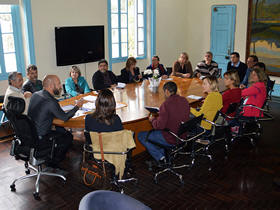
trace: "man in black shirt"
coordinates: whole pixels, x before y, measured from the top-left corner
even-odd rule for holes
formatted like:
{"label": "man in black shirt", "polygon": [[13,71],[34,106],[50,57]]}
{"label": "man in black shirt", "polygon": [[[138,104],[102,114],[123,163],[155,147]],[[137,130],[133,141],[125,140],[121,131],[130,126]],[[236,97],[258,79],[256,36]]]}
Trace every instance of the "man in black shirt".
{"label": "man in black shirt", "polygon": [[103,89],[116,87],[117,83],[117,78],[115,75],[112,71],[108,71],[108,63],[105,59],[98,61],[98,71],[95,72],[92,78],[92,83],[95,90],[101,90]]}
{"label": "man in black shirt", "polygon": [[73,138],[71,133],[62,128],[56,130],[52,130],[52,122],[54,118],[57,118],[66,121],[73,117],[75,113],[82,105],[82,100],[78,101],[73,109],[66,113],[63,111],[58,102],[54,97],[56,95],[60,95],[62,88],[59,78],[55,75],[46,75],[43,81],[43,90],[34,93],[31,98],[30,103],[28,110],[28,114],[34,122],[39,138],[41,148],[51,147],[53,143],[48,140],[48,135],[54,135],[59,137],[55,140],[57,145],[53,162],[55,165],[59,162],[64,159],[65,154],[72,144]]}
{"label": "man in black shirt", "polygon": [[22,90],[24,91],[22,92],[30,91],[28,92],[34,93],[34,92],[42,90],[43,86],[42,85],[42,81],[40,80],[38,80],[38,73],[37,66],[35,65],[29,65],[26,70],[27,74],[28,80],[24,82]]}
{"label": "man in black shirt", "polygon": [[240,56],[238,52],[232,52],[230,55],[230,60],[232,61],[228,62],[227,69],[228,70],[237,70],[239,76],[240,82],[242,82],[245,76],[247,69],[247,65],[244,63],[240,61]]}

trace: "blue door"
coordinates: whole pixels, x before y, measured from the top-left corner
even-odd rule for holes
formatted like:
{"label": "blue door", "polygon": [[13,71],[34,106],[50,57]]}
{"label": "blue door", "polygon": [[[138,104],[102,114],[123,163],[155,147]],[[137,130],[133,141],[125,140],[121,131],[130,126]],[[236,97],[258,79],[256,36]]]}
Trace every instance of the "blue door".
{"label": "blue door", "polygon": [[212,11],[211,24],[211,50],[213,54],[213,60],[217,62],[220,69],[221,67],[222,71],[222,76],[225,71],[226,71],[227,65],[227,64],[230,60],[230,53],[233,52],[234,48],[234,40],[235,24],[236,6],[234,5],[215,5],[211,7]]}

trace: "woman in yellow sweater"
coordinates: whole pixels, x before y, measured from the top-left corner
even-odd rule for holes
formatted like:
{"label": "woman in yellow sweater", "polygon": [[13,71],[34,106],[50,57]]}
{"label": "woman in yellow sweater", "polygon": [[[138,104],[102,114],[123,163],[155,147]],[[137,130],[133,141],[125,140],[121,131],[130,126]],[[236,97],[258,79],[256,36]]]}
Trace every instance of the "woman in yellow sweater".
{"label": "woman in yellow sweater", "polygon": [[[214,76],[208,76],[203,79],[202,87],[204,92],[208,94],[204,101],[204,102],[200,110],[199,111],[195,110],[197,109],[191,108],[191,113],[195,116],[199,116],[204,113],[204,118],[212,122],[217,112],[223,107],[222,96],[219,92],[218,89],[218,82],[216,77]],[[211,128],[211,124],[203,120],[200,125],[208,131],[206,132],[210,132]]]}

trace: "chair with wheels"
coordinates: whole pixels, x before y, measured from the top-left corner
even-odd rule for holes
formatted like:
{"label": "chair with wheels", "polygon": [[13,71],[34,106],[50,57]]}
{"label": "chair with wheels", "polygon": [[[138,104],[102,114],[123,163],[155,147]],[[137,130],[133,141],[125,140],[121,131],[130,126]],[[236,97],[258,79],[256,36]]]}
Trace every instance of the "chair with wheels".
{"label": "chair with wheels", "polygon": [[[48,162],[51,162],[55,151],[56,143],[56,135],[50,135],[46,140],[50,141],[51,147],[45,147],[39,144],[39,137],[36,130],[34,123],[27,115],[22,114],[25,108],[25,101],[21,98],[10,96],[9,101],[5,109],[6,115],[11,124],[15,134],[13,139],[11,148],[10,155],[15,157],[16,160],[23,160],[25,163],[25,171],[26,175],[15,179],[10,186],[11,191],[16,191],[15,183],[19,181],[36,176],[35,191],[33,195],[36,200],[40,200],[39,192],[39,188],[41,176],[53,176],[61,178],[65,183],[66,178],[59,174],[42,171],[43,165]],[[30,170],[34,171],[36,173],[31,173]]]}
{"label": "chair with wheels", "polygon": [[111,209],[118,210],[151,210],[151,208],[150,208],[139,201],[127,195],[116,192],[103,190],[96,190],[98,191],[91,192],[85,195],[80,202],[79,206],[79,210],[101,209],[106,210],[113,210]]}
{"label": "chair with wheels", "polygon": [[[177,169],[187,167],[191,167],[194,163],[195,157],[195,153],[193,149],[189,152],[185,149],[205,133],[205,129],[201,128],[200,125],[203,115],[199,116],[191,119],[183,123],[181,123],[177,134],[174,133],[169,130],[165,129],[164,131],[166,131],[176,138],[177,144],[170,146],[166,146],[149,140],[149,136],[154,130],[149,131],[148,136],[147,134],[146,140],[160,148],[164,149],[166,161],[163,165],[157,166],[161,169],[154,174],[154,179],[155,183],[158,183],[158,176],[166,172],[170,172],[178,177],[181,184],[184,184],[183,176],[174,170]],[[190,155],[192,159],[190,164],[174,165],[174,161],[177,155]],[[149,166],[149,170],[153,170],[151,168],[154,164],[147,162]]]}
{"label": "chair with wheels", "polygon": [[120,130],[122,131],[106,132],[99,133],[95,132],[91,132],[85,131],[84,133],[86,140],[86,142],[84,146],[83,157],[86,157],[87,154],[91,154],[90,158],[94,158],[95,161],[101,165],[102,165],[101,154],[101,147],[103,151],[105,161],[105,164],[113,169],[113,173],[111,174],[110,181],[112,186],[117,188],[117,190],[124,194],[124,187],[120,184],[132,181],[136,183],[138,182],[138,179],[131,176],[131,165],[131,161],[132,151],[136,146],[133,137],[132,131],[126,130]]}

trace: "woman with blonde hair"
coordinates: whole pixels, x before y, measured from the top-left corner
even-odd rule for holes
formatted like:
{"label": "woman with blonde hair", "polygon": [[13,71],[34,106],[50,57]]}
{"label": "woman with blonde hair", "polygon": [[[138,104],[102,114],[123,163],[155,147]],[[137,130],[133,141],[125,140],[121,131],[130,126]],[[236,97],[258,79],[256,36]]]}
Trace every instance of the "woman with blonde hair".
{"label": "woman with blonde hair", "polygon": [[188,78],[192,77],[193,72],[191,62],[189,61],[189,57],[187,53],[186,52],[182,52],[180,55],[180,56],[176,62],[175,60],[175,62],[172,69],[172,75],[175,76],[179,76],[184,78]]}
{"label": "woman with blonde hair", "polygon": [[137,60],[133,57],[129,57],[126,62],[126,66],[125,68],[121,70],[120,82],[127,83],[139,82],[142,78],[142,76],[138,67],[136,67]]}
{"label": "woman with blonde hair", "polygon": [[[191,113],[195,116],[200,116],[202,113],[206,119],[210,121],[213,121],[216,114],[223,106],[222,97],[218,90],[218,82],[216,77],[214,76],[206,76],[203,80],[202,85],[203,91],[208,94],[204,101],[202,106],[200,110],[199,111],[195,110],[197,109],[191,108]],[[211,124],[203,120],[200,125],[205,129],[207,133],[210,133],[211,128]]]}
{"label": "woman with blonde hair", "polygon": [[[239,104],[241,100],[241,90],[239,87],[240,82],[238,72],[235,70],[230,70],[224,73],[224,83],[225,85],[228,89],[222,94],[223,102],[223,107],[221,111],[224,113],[226,113],[230,104],[235,103]],[[229,113],[229,116],[233,117],[235,114],[235,112],[231,113]]]}
{"label": "woman with blonde hair", "polygon": [[65,86],[66,92],[72,96],[72,97],[82,94],[90,92],[90,90],[87,82],[84,77],[81,76],[81,72],[79,68],[77,66],[73,66],[72,65],[69,76],[71,76],[65,80]]}

